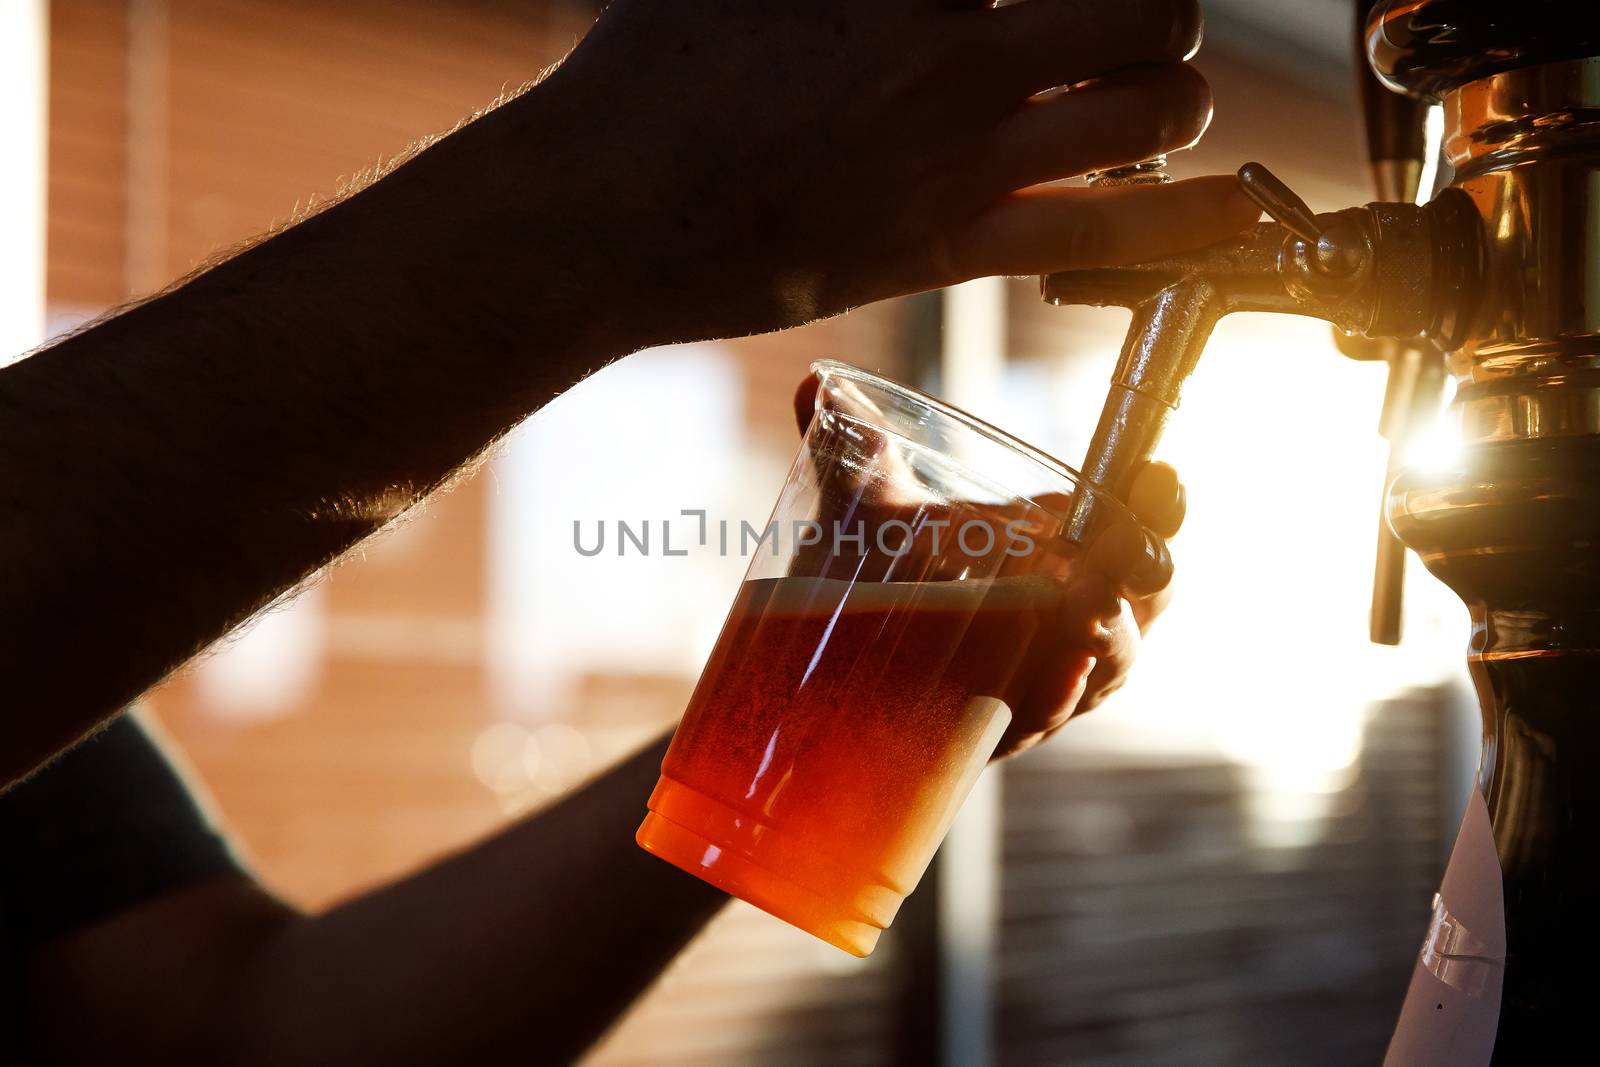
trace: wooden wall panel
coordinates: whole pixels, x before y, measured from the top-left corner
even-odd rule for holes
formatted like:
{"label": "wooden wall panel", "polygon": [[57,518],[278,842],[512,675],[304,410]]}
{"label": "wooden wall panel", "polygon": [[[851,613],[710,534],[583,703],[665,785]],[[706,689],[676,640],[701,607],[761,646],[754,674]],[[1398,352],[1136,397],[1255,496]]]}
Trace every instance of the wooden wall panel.
{"label": "wooden wall panel", "polygon": [[59,316],[73,317],[119,303],[128,296],[124,273],[128,162],[126,153],[127,17],[123,0],[61,0],[50,4],[49,162],[47,240],[47,300]]}

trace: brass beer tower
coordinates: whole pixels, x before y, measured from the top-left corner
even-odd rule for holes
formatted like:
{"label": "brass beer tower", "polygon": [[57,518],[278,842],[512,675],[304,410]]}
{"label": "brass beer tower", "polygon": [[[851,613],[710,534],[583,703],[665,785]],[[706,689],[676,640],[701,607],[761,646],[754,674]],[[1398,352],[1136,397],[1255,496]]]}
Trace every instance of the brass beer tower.
{"label": "brass beer tower", "polygon": [[[1600,257],[1600,1],[1382,0],[1357,5],[1358,31],[1373,69],[1391,88],[1443,105],[1443,151],[1454,177],[1425,207],[1408,203],[1416,182],[1411,135],[1369,137],[1383,201],[1316,215],[1261,167],[1248,163],[1240,178],[1273,219],[1240,238],[1168,260],[1046,276],[1042,293],[1051,303],[1129,306],[1134,316],[1083,472],[1099,484],[1123,491],[1128,471],[1152,452],[1216,321],[1238,310],[1319,316],[1358,340],[1344,348],[1390,359],[1392,406],[1435,387],[1444,366],[1457,382],[1452,414],[1461,424],[1464,449],[1457,468],[1444,475],[1401,472],[1388,492],[1387,515],[1394,534],[1467,603],[1472,619],[1469,659],[1483,714],[1483,751],[1476,788],[1389,1058],[1390,1064],[1567,1062],[1590,1042],[1590,987],[1600,985],[1588,936],[1600,898]],[[1373,637],[1396,638],[1399,551],[1380,546]],[[1406,98],[1367,100],[1367,113],[1405,122]],[[1403,1035],[1424,1006],[1432,1036]],[[1470,872],[1475,836],[1481,837],[1480,868]],[[1076,520],[1094,521],[1086,503]]]}

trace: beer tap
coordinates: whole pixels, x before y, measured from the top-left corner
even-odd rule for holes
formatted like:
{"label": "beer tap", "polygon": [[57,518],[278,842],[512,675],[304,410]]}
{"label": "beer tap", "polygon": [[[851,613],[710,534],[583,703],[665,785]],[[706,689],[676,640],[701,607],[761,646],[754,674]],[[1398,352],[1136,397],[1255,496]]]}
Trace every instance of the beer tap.
{"label": "beer tap", "polygon": [[[1239,237],[1179,255],[1130,265],[1055,273],[1041,279],[1043,298],[1056,305],[1127,306],[1134,314],[1082,472],[1091,482],[1124,497],[1132,470],[1153,452],[1216,323],[1226,314],[1254,311],[1307,315],[1327,320],[1344,332],[1374,338],[1431,337],[1447,348],[1459,343],[1479,282],[1479,219],[1466,195],[1449,189],[1426,205],[1384,202],[1317,215],[1261,163],[1247,163],[1238,171],[1242,188],[1272,217]],[[1070,533],[1085,538],[1096,518],[1094,501],[1086,494],[1075,503]]]}
{"label": "beer tap", "polygon": [[[1384,86],[1365,59],[1365,27],[1373,5],[1372,0],[1357,0],[1353,31],[1353,49],[1357,96],[1361,106],[1363,133],[1374,191],[1381,201],[1413,203],[1417,197],[1429,149],[1425,131],[1428,103]],[[1446,365],[1438,347],[1424,337],[1368,339],[1335,331],[1336,345],[1344,355],[1360,360],[1383,360],[1387,365],[1387,383],[1378,427],[1389,448],[1384,494],[1401,469],[1408,446],[1420,428],[1436,415],[1443,398]],[[1393,532],[1380,503],[1369,628],[1370,639],[1378,644],[1397,645],[1401,638],[1406,548]]]}

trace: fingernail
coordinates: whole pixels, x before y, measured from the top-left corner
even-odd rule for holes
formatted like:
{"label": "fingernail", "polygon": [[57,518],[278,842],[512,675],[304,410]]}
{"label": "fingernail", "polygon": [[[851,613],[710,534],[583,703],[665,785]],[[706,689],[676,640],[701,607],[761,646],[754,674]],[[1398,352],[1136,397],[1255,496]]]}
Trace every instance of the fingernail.
{"label": "fingernail", "polygon": [[1081,668],[1081,672],[1075,677],[1072,690],[1079,695],[1086,686],[1087,682],[1098,662],[1097,657],[1091,655],[1084,658]]}

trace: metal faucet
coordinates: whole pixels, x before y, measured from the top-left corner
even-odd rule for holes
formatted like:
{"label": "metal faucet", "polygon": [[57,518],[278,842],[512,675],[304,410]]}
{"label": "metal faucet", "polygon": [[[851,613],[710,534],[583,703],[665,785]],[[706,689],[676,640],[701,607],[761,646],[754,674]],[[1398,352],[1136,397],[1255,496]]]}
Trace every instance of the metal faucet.
{"label": "metal faucet", "polygon": [[[1299,314],[1325,319],[1346,334],[1406,341],[1426,337],[1446,350],[1460,345],[1481,279],[1480,218],[1465,194],[1449,188],[1425,206],[1401,202],[1381,202],[1318,215],[1262,164],[1251,162],[1238,170],[1241,186],[1275,221],[1259,224],[1240,237],[1177,256],[1130,265],[1055,273],[1042,278],[1042,296],[1055,305],[1123,306],[1134,315],[1082,471],[1090,482],[1125,497],[1131,471],[1152,454],[1216,323],[1226,314],[1249,311]],[[1095,519],[1093,500],[1086,494],[1075,504],[1071,534],[1085,537]]]}

